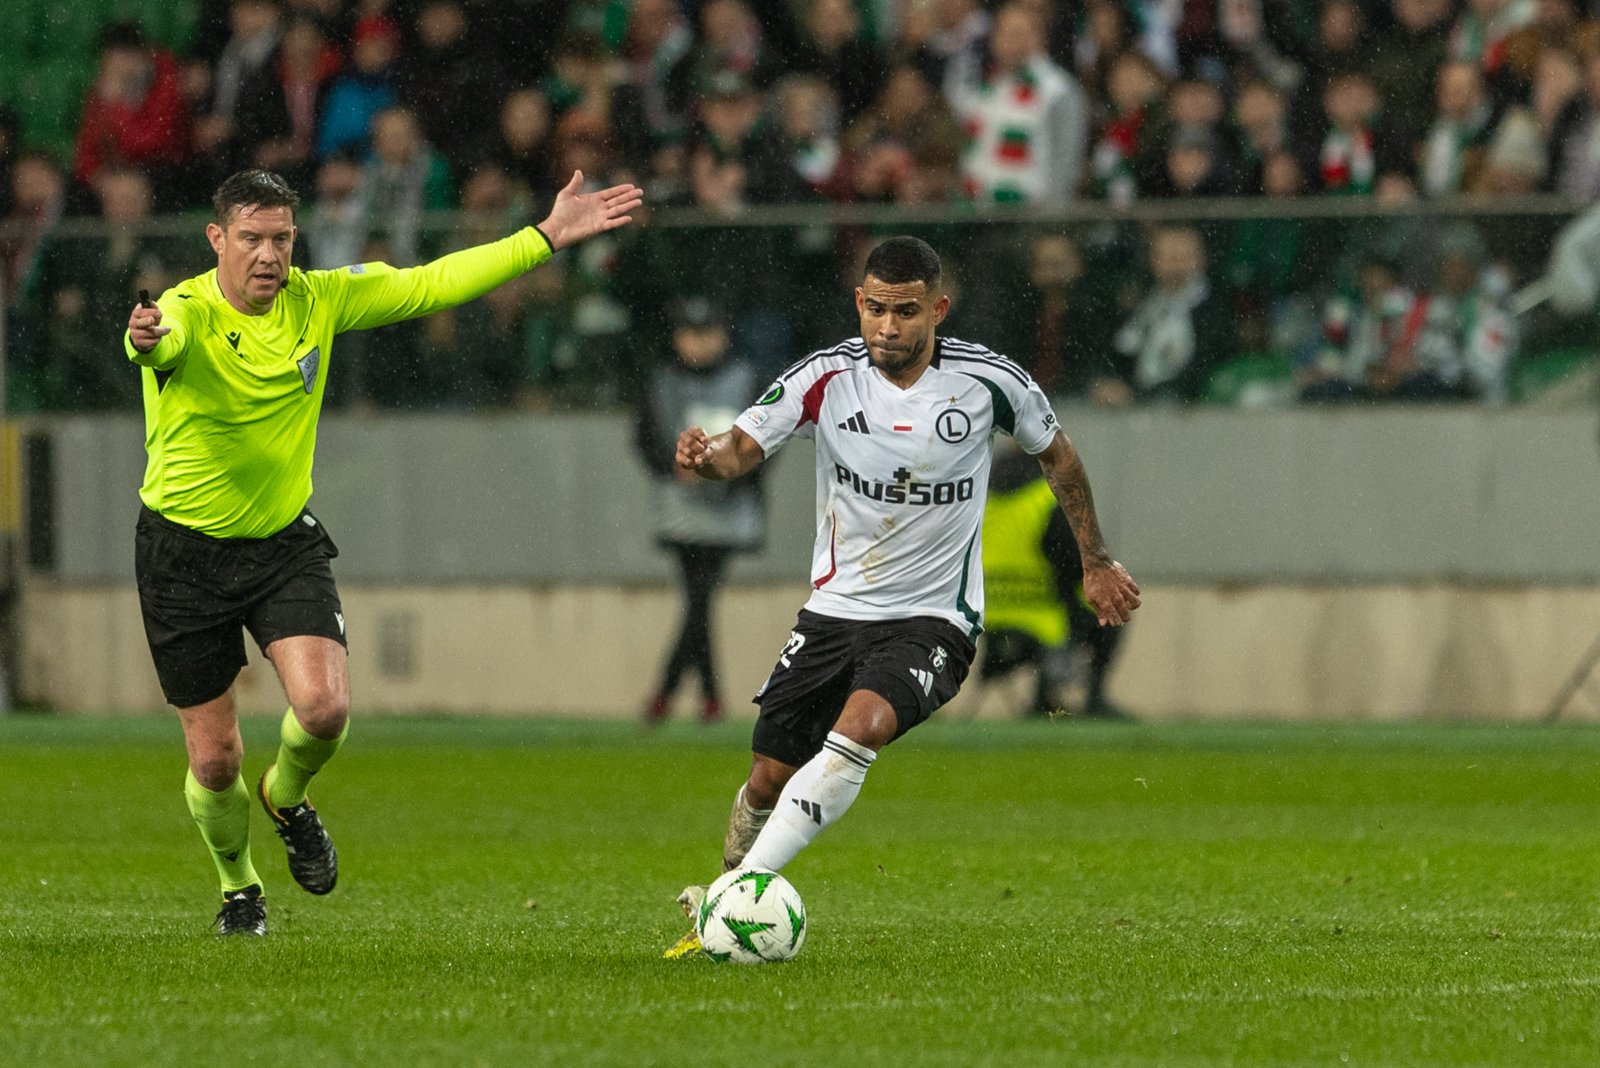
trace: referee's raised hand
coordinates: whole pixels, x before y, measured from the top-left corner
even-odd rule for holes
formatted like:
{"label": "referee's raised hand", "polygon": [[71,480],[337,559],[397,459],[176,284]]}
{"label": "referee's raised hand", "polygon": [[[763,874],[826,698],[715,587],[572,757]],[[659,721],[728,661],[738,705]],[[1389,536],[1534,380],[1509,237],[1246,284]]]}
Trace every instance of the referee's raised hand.
{"label": "referee's raised hand", "polygon": [[141,294],[141,302],[135,306],[130,314],[128,329],[132,346],[142,352],[148,352],[154,348],[165,335],[171,332],[171,327],[160,326],[162,315],[161,309],[144,294]]}

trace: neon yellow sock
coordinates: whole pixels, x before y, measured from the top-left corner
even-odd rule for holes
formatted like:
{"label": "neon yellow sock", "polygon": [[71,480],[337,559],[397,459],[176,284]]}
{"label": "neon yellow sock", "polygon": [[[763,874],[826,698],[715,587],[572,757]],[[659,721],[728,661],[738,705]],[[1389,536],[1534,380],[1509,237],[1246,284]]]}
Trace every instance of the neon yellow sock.
{"label": "neon yellow sock", "polygon": [[249,824],[250,796],[241,776],[221,792],[212,791],[200,784],[191,771],[186,775],[185,795],[189,810],[216,864],[224,893],[261,883],[251,860]]}
{"label": "neon yellow sock", "polygon": [[348,720],[337,738],[321,739],[306,733],[291,708],[284,715],[280,730],[280,747],[275,765],[267,772],[266,791],[271,804],[278,808],[291,808],[304,801],[310,780],[338,751],[348,734]]}

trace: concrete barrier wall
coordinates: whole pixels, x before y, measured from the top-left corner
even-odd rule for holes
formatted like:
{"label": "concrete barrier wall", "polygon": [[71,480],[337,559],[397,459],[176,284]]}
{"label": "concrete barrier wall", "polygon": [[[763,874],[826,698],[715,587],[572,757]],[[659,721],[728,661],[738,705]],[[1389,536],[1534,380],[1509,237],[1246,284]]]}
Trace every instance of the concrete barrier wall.
{"label": "concrete barrier wall", "polygon": [[[1085,456],[1110,545],[1143,579],[1172,583],[1600,582],[1600,460],[1594,415],[1451,409],[1254,412],[1146,409],[1127,413],[1062,410],[1062,421]],[[312,503],[342,547],[341,579],[384,585],[518,582],[599,584],[667,581],[671,573],[652,541],[645,474],[631,451],[631,423],[622,416],[330,416],[323,421]],[[53,444],[55,576],[77,582],[124,581],[131,568],[131,532],[143,462],[142,433],[137,420],[76,418],[33,426]],[[769,482],[771,534],[766,550],[735,565],[735,582],[804,580],[815,523],[812,448],[799,440],[777,455]]]}
{"label": "concrete barrier wall", "polygon": [[[1538,718],[1600,631],[1600,593],[1590,588],[1453,586],[1309,587],[1304,586],[1210,587],[1152,585],[1127,638],[1112,684],[1114,698],[1146,718],[1451,719],[1521,720]],[[376,587],[357,583],[344,586],[355,704],[362,712],[635,715],[652,690],[679,612],[676,598],[667,587],[512,586]],[[163,706],[144,641],[134,588],[32,583],[24,596],[23,695],[71,711],[142,711]],[[806,591],[803,584],[732,586],[719,601],[716,630],[726,698],[734,715],[754,713],[744,701],[758,688],[778,653]],[[1021,683],[984,692],[971,681],[948,714],[1012,716],[1026,698]],[[280,712],[284,701],[270,669],[254,649],[238,690],[246,710]],[[1593,690],[1573,702],[1572,718],[1600,718]]]}
{"label": "concrete barrier wall", "polygon": [[[1111,544],[1148,590],[1115,679],[1115,696],[1144,715],[1346,718],[1536,717],[1600,630],[1600,466],[1593,415],[1403,409],[1341,412],[1063,412],[1063,421],[1086,456]],[[634,714],[652,688],[678,609],[666,560],[652,545],[644,474],[630,452],[631,427],[623,416],[343,418],[324,420],[313,502],[344,550],[336,566],[351,623],[352,669],[358,706],[379,711]],[[160,707],[131,584],[131,533],[143,453],[137,420],[79,418],[28,425],[51,442],[51,566],[26,571],[20,610],[21,698],[86,712]],[[737,563],[719,610],[719,643],[730,702],[759,686],[803,599],[814,513],[810,446],[797,442],[774,463],[772,536],[766,551]],[[269,711],[282,704],[269,672],[256,660],[240,682],[245,706]],[[953,713],[1004,714],[1015,702],[968,686]]]}

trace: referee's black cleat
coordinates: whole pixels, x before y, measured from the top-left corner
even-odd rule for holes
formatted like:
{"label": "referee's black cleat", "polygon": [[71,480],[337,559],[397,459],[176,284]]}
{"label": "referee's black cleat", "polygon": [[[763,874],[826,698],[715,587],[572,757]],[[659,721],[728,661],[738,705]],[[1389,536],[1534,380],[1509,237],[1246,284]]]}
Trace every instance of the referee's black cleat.
{"label": "referee's black cleat", "polygon": [[255,884],[236,891],[228,891],[223,893],[223,904],[214,921],[215,934],[219,937],[238,935],[261,937],[267,935],[266,918],[266,905],[261,885]]}
{"label": "referee's black cleat", "polygon": [[265,771],[257,782],[258,799],[272,820],[274,830],[285,844],[289,870],[298,885],[311,894],[323,895],[333,891],[337,880],[338,868],[337,852],[309,799],[291,808],[277,808],[272,805],[267,793]]}

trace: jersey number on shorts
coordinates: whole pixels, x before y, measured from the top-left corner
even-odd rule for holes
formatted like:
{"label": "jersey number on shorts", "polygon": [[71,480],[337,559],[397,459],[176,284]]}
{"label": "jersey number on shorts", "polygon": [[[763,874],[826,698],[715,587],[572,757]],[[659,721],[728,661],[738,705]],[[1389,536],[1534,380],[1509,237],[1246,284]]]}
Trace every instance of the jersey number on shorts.
{"label": "jersey number on shorts", "polygon": [[786,668],[792,668],[791,654],[797,654],[806,641],[805,636],[797,632],[791,631],[789,639],[780,654],[778,660]]}

